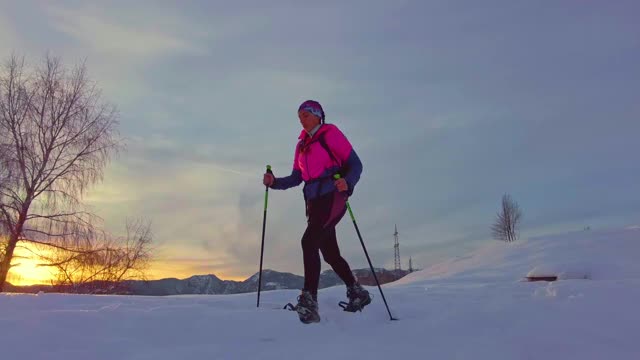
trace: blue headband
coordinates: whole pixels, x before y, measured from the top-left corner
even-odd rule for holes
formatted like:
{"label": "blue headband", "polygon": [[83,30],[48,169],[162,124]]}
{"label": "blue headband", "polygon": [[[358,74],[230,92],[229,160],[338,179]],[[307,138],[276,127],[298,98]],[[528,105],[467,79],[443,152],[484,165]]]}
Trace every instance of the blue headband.
{"label": "blue headband", "polygon": [[324,112],[321,105],[316,101],[311,100],[307,100],[301,104],[298,110],[299,111],[307,111],[315,115],[324,121]]}
{"label": "blue headband", "polygon": [[308,106],[300,109],[300,110],[307,111],[315,115],[319,118],[322,119],[322,111],[316,108],[309,106]]}

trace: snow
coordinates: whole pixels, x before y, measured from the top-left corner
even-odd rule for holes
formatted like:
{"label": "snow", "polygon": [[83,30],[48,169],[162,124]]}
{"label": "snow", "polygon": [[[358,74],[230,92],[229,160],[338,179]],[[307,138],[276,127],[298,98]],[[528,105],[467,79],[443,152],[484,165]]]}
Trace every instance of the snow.
{"label": "snow", "polygon": [[[296,314],[282,309],[285,303],[295,301],[298,291],[278,290],[261,292],[261,308],[256,309],[256,294],[220,295],[192,295],[161,297],[46,294],[4,294],[0,296],[0,347],[3,359],[268,359],[387,359],[391,358],[500,360],[505,359],[618,359],[639,359],[640,302],[640,227],[601,231],[586,231],[524,240],[511,244],[493,242],[468,255],[444,261],[383,286],[385,296],[397,321],[390,321],[377,287],[367,287],[376,297],[363,313],[345,313],[336,304],[345,298],[344,287],[321,289],[319,296],[322,322],[305,326],[297,320]],[[526,276],[559,276],[557,282],[527,282]]]}

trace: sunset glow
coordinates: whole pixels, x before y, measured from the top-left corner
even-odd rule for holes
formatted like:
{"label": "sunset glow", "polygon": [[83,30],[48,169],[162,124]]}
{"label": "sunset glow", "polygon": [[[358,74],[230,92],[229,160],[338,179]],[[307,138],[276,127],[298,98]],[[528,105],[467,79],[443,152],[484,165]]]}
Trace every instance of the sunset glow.
{"label": "sunset glow", "polygon": [[26,243],[21,243],[16,249],[14,253],[13,265],[8,275],[8,282],[14,285],[25,286],[23,285],[46,284],[50,284],[52,277],[52,271],[47,267],[38,265],[42,262],[35,258],[33,252],[38,250]]}
{"label": "sunset glow", "polygon": [[207,270],[203,270],[201,266],[202,260],[193,260],[192,262],[176,261],[171,259],[155,260],[151,264],[147,275],[147,279],[152,280],[167,278],[174,278],[183,279],[198,275],[205,275],[212,274],[223,280],[243,281],[253,274],[245,276],[239,276],[230,271],[211,269]]}
{"label": "sunset glow", "polygon": [[[50,285],[54,274],[53,270],[43,265],[34,253],[42,253],[47,250],[38,249],[28,243],[22,242],[16,249],[14,255],[13,266],[8,275],[8,282],[14,285],[23,286],[42,284]],[[212,269],[203,269],[202,264],[205,260],[177,261],[170,259],[161,259],[152,261],[146,275],[147,280],[154,280],[166,278],[177,278],[182,279],[197,275],[202,275],[213,274],[219,278],[225,280],[243,281],[251,275],[243,276],[239,276],[230,271]]]}

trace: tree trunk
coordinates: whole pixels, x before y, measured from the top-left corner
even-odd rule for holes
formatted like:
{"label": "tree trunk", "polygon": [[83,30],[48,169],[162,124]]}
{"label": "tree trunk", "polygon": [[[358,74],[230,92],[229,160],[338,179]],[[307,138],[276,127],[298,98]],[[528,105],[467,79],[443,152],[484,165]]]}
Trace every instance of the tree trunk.
{"label": "tree trunk", "polygon": [[0,264],[0,292],[3,292],[5,285],[7,276],[10,269],[11,259],[12,261],[14,251],[18,241],[18,235],[12,233],[9,240],[4,258]]}
{"label": "tree trunk", "polygon": [[0,263],[0,292],[3,292],[5,287],[7,275],[11,267],[11,263],[15,249],[27,218],[28,211],[31,203],[31,194],[29,194],[27,201],[23,205],[23,209],[19,216],[18,221],[14,229],[10,233],[9,241],[8,242],[6,252],[3,259]]}

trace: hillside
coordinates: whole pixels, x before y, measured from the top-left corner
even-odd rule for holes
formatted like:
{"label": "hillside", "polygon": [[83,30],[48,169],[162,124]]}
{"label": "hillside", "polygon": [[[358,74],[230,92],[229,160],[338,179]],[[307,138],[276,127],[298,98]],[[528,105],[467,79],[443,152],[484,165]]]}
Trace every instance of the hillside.
{"label": "hillside", "polygon": [[[396,321],[390,321],[377,287],[367,287],[375,295],[373,303],[361,313],[344,313],[336,304],[346,296],[341,285],[319,291],[321,323],[309,325],[300,324],[295,313],[281,309],[285,303],[295,301],[298,290],[274,290],[263,293],[260,308],[256,308],[256,294],[168,296],[164,297],[43,294],[0,294],[0,321],[5,331],[0,339],[4,359],[140,359],[167,360],[181,358],[232,359],[343,359],[355,357],[369,359],[407,358],[436,359],[511,360],[515,359],[566,360],[637,359],[640,351],[637,335],[640,331],[640,266],[636,258],[640,252],[640,231],[637,227],[617,230],[580,232],[525,240],[514,244],[492,243],[468,255],[444,261],[382,287]],[[528,282],[525,277],[532,274],[553,275],[560,279],[554,282]]]}

